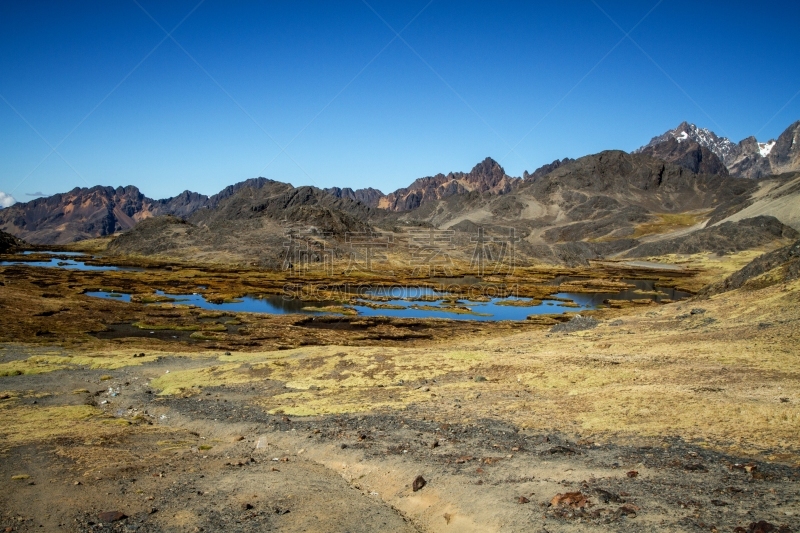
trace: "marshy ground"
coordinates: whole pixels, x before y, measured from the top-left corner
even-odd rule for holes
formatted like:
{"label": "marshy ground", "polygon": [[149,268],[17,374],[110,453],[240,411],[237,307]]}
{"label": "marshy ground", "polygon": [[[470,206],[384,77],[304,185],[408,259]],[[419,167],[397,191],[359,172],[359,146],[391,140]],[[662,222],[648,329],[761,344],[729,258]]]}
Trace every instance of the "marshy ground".
{"label": "marshy ground", "polygon": [[[591,329],[550,331],[569,316],[542,316],[522,323],[369,318],[343,315],[320,317],[219,312],[166,304],[128,303],[89,298],[85,291],[110,290],[147,297],[156,289],[174,293],[197,291],[220,301],[254,293],[280,293],[287,283],[332,285],[329,280],[264,272],[137,263],[148,271],[87,272],[13,266],[0,269],[0,481],[0,527],[10,531],[601,531],[752,531],[760,520],[787,531],[800,530],[800,337],[800,281],[667,304],[626,303],[589,313],[598,322]],[[538,282],[560,275],[591,277],[582,290],[591,291],[626,278],[662,277],[662,283],[694,292],[751,260],[747,252],[732,256],[663,257],[682,269],[657,271],[622,263],[595,264],[591,269],[529,269],[503,279],[531,299],[545,296]],[[336,282],[419,284],[419,280],[403,275],[388,279],[355,277]]]}

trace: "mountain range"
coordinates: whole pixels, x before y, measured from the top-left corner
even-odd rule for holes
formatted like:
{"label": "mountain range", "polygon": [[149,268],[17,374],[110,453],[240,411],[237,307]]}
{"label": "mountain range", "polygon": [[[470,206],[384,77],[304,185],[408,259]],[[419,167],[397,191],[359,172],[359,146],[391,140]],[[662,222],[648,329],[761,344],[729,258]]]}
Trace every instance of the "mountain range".
{"label": "mountain range", "polygon": [[800,170],[800,120],[789,126],[776,140],[772,139],[766,142],[760,142],[752,135],[736,144],[725,137],[719,137],[715,133],[686,122],[681,123],[678,127],[654,138],[646,145],[636,150],[635,153],[643,153],[667,161],[679,164],[696,172],[727,173],[736,177],[756,179],[767,176]]}
{"label": "mountain range", "polygon": [[[685,122],[632,153],[611,150],[579,158],[556,160],[520,177],[509,176],[499,163],[488,157],[467,172],[453,172],[416,179],[408,186],[387,194],[375,189],[297,187],[260,177],[231,185],[211,197],[189,191],[165,200],[148,199],[135,186],[78,188],[0,210],[0,229],[35,245],[65,244],[84,239],[122,233],[109,247],[109,251],[178,256],[227,252],[233,260],[275,266],[287,229],[309,230],[341,244],[349,233],[374,230],[401,235],[410,228],[433,228],[465,235],[475,233],[479,225],[498,236],[511,227],[518,233],[521,254],[553,261],[572,262],[640,250],[655,251],[669,248],[642,244],[683,238],[686,233],[727,222],[740,225],[749,243],[770,238],[789,238],[791,228],[800,229],[800,120],[771,142],[759,143],[752,137],[737,143]],[[725,241],[702,232],[693,246],[722,246]],[[742,221],[749,217],[776,217],[757,226]],[[345,253],[332,244],[328,252]],[[725,235],[739,235],[735,229]]]}

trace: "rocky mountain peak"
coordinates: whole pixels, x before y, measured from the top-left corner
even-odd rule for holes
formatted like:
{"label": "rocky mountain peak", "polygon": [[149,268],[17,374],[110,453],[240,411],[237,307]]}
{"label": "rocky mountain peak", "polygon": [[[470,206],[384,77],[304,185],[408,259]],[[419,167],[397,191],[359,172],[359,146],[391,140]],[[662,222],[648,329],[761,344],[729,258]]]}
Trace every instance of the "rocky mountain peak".
{"label": "rocky mountain peak", "polygon": [[684,121],[675,128],[660,135],[652,138],[648,144],[634,151],[634,153],[640,153],[646,150],[674,138],[678,143],[693,142],[707,149],[715,155],[725,164],[735,155],[737,145],[731,141],[726,137],[720,137],[710,130],[705,128],[699,128],[694,124]]}

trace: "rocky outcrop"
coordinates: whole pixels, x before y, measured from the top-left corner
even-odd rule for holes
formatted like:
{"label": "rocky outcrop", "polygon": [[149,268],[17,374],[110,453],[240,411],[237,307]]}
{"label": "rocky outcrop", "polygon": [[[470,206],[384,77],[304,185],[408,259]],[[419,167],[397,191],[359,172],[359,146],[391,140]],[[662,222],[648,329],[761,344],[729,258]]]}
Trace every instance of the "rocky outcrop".
{"label": "rocky outcrop", "polygon": [[703,128],[699,128],[695,125],[684,121],[675,128],[655,137],[646,145],[634,151],[634,153],[641,153],[649,148],[653,148],[661,144],[673,139],[680,143],[696,143],[712,152],[719,160],[726,164],[730,157],[734,156],[736,149],[736,144],[725,137],[720,137],[710,130]]}
{"label": "rocky outcrop", "polygon": [[705,146],[693,141],[687,141],[681,142],[674,138],[670,138],[655,145],[644,147],[639,153],[684,167],[696,173],[728,175],[728,170],[718,156]]}
{"label": "rocky outcrop", "polygon": [[563,165],[574,161],[574,159],[568,158],[560,159],[556,159],[551,163],[543,165],[535,170],[533,173],[528,173],[526,170],[523,174],[523,180],[532,181],[540,178],[552,172]]}
{"label": "rocky outcrop", "polygon": [[[706,287],[701,291],[700,295],[707,296],[737,289],[747,285],[751,285],[757,288],[800,278],[800,240],[790,245],[759,256],[747,265],[724,280]],[[766,278],[765,274],[773,272],[775,274]]]}
{"label": "rocky outcrop", "polygon": [[445,199],[452,196],[471,192],[496,194],[500,195],[508,193],[520,183],[521,179],[508,176],[500,165],[491,158],[487,158],[467,173],[459,172],[426,177],[415,180],[409,187],[399,189],[380,199],[378,207],[392,211],[408,211],[433,201]]}
{"label": "rocky outcrop", "polygon": [[108,235],[131,228],[140,221],[150,217],[165,214],[174,214],[186,216],[205,204],[207,197],[187,191],[173,198],[155,201],[146,197],[134,185],[120,188],[97,186],[90,188],[75,188],[69,192],[36,199],[25,203],[18,203],[0,211],[0,228],[33,244],[65,244],[80,240]]}
{"label": "rocky outcrop", "polygon": [[770,216],[760,216],[733,222],[727,222],[714,226],[708,227],[678,238],[646,243],[640,245],[625,253],[625,257],[646,257],[670,254],[690,254],[706,252],[729,253],[758,247],[784,239],[797,239],[800,235],[797,231],[783,224],[774,217]]}
{"label": "rocky outcrop", "polygon": [[354,190],[350,188],[331,187],[323,190],[336,198],[347,198],[356,201],[358,201],[370,207],[378,207],[381,198],[385,196],[381,191],[373,188],[367,188]]}
{"label": "rocky outcrop", "polygon": [[25,248],[27,246],[25,242],[7,233],[0,231],[0,254],[13,253]]}
{"label": "rocky outcrop", "polygon": [[767,176],[800,170],[800,120],[791,125],[781,134],[777,140],[771,140],[766,143],[759,143],[755,137],[748,137],[740,142],[735,153],[727,163],[731,173],[737,176],[756,179]]}
{"label": "rocky outcrop", "polygon": [[[642,153],[689,168],[696,172],[715,173],[722,173],[718,163],[721,162],[731,176],[754,179],[800,170],[800,120],[791,125],[775,140],[760,142],[753,136],[745,138],[737,144],[724,137],[719,137],[709,130],[697,128],[694,124],[683,122],[678,127],[652,139],[648,144],[638,149],[633,153]],[[706,154],[704,150],[712,153],[720,162]]]}

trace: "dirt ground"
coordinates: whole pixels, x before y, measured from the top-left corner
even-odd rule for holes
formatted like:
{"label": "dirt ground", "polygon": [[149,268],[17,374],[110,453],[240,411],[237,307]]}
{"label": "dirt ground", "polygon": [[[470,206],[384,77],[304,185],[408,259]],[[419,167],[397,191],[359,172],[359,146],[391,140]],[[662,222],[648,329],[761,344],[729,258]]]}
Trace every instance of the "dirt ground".
{"label": "dirt ground", "polygon": [[[72,293],[57,279],[46,289],[13,273],[0,288],[4,314],[30,294],[30,305],[70,310],[37,317],[0,318],[20,333],[0,343],[0,531],[527,531],[542,532],[635,531],[800,531],[800,281],[726,293],[704,300],[626,307],[595,314],[596,328],[551,333],[549,324],[506,325],[466,322],[433,328],[438,333],[399,341],[377,335],[354,342],[348,326],[306,345],[287,341],[301,331],[291,317],[261,324],[262,332],[275,327],[284,337],[246,346],[132,338],[99,339],[86,333],[117,319],[142,320],[152,307],[112,302],[95,303],[80,295],[81,281],[74,277]],[[187,324],[189,312],[154,318]],[[87,322],[59,317],[80,308]],[[401,329],[396,323],[381,323],[369,328]],[[234,314],[235,320],[252,321],[246,314]]]}

